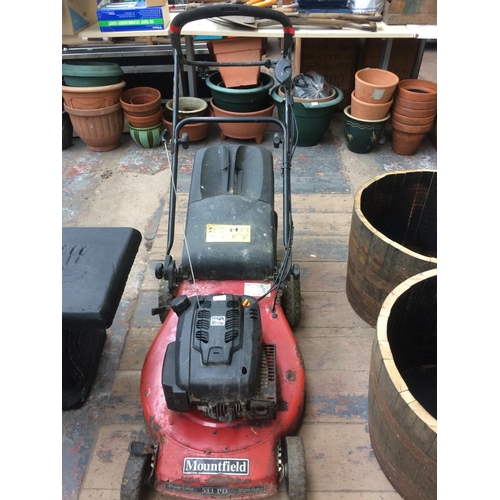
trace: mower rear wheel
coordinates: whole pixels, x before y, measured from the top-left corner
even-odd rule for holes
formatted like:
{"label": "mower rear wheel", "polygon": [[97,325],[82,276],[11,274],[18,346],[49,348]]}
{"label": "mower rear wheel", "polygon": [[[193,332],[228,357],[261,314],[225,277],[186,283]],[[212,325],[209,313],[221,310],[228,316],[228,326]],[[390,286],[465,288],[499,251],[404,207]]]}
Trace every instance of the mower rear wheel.
{"label": "mower rear wheel", "polygon": [[163,311],[159,312],[159,318],[162,324],[165,320],[170,310],[171,302],[173,298],[172,294],[170,293],[168,281],[161,279],[160,281],[158,295],[158,308],[166,307]]}
{"label": "mower rear wheel", "polygon": [[[122,479],[120,494],[120,500],[139,500],[142,498],[144,491],[147,486],[148,476],[151,471],[152,449],[151,445],[140,441],[132,441],[129,446],[129,454]],[[138,437],[144,439],[145,434],[142,430]],[[147,452],[151,449],[151,453]]]}
{"label": "mower rear wheel", "polygon": [[307,496],[306,479],[306,472],[305,451],[302,439],[297,436],[289,436],[284,439],[284,455],[285,477],[286,490],[289,500],[306,500]]}
{"label": "mower rear wheel", "polygon": [[297,327],[300,323],[301,317],[301,301],[300,278],[300,273],[298,277],[290,273],[284,284],[283,293],[281,301],[283,310],[286,318],[291,328]]}

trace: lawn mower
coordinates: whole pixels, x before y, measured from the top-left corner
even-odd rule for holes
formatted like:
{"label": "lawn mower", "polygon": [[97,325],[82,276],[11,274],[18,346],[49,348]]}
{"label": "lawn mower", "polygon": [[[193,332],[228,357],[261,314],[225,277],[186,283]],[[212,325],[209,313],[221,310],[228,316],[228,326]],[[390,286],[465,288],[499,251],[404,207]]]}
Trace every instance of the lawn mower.
{"label": "lawn mower", "polygon": [[[142,371],[140,387],[146,430],[138,441],[130,442],[128,459],[121,487],[121,500],[138,499],[145,484],[166,495],[186,499],[216,498],[245,499],[269,497],[277,493],[282,479],[290,500],[304,500],[306,496],[306,468],[303,441],[296,435],[304,411],[305,397],[305,374],[303,361],[292,329],[300,322],[300,268],[291,261],[293,232],[290,172],[294,145],[290,129],[294,126],[290,53],[294,31],[289,18],[278,11],[239,4],[218,4],[185,11],[175,16],[169,26],[174,50],[173,130],[169,145],[172,154],[167,247],[165,261],[157,264],[155,274],[159,280],[158,305],[152,312],[159,315],[162,325],[147,354]],[[178,118],[180,72],[185,65],[204,67],[258,65],[273,69],[276,81],[284,88],[286,107],[285,120],[272,117],[234,118],[213,116]],[[179,134],[183,125],[200,121],[221,122],[247,122],[266,121],[277,125],[280,132],[274,133],[273,146],[282,149],[283,211],[283,250],[278,261],[278,217],[274,205],[274,177],[273,156],[268,149],[258,145],[216,145],[200,148],[195,155],[189,192],[181,262],[178,267],[171,255],[174,239],[179,148],[189,146],[189,136]],[[227,16],[240,16],[271,19],[284,27],[282,58],[244,63],[192,61],[183,56],[180,36],[182,27],[192,21]]]}

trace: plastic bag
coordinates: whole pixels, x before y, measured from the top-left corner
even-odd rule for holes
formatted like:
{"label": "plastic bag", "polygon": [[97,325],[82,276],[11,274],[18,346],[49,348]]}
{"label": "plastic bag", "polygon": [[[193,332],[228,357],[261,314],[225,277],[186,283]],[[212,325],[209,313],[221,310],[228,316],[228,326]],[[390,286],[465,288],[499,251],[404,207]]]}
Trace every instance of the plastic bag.
{"label": "plastic bag", "polygon": [[373,14],[378,12],[382,12],[383,8],[383,0],[350,0],[349,4],[351,12],[355,14]]}
{"label": "plastic bag", "polygon": [[317,99],[331,96],[332,91],[330,86],[326,81],[324,77],[315,72],[311,71],[306,73],[307,74],[302,73],[293,79],[294,96],[306,99]]}

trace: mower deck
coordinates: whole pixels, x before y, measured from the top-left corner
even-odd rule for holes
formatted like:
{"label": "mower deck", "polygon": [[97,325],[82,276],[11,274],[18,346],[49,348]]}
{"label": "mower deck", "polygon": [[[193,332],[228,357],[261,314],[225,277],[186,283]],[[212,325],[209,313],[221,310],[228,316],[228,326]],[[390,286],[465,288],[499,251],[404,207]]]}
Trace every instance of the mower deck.
{"label": "mower deck", "polygon": [[[238,419],[230,423],[214,421],[195,409],[188,412],[177,412],[169,410],[165,404],[161,383],[163,362],[167,346],[176,339],[177,315],[171,310],[151,347],[146,358],[141,377],[141,396],[148,433],[157,450],[154,486],[157,490],[179,497],[193,499],[209,496],[235,499],[268,497],[277,492],[279,475],[279,447],[280,439],[296,431],[303,413],[305,393],[305,374],[302,358],[296,341],[279,303],[272,312],[274,296],[273,292],[260,301],[263,344],[273,344],[276,348],[278,411],[274,420],[258,420]],[[195,284],[184,282],[179,287],[179,295],[205,295],[223,293],[227,294],[260,296],[269,284],[261,282],[223,281],[202,281]]]}

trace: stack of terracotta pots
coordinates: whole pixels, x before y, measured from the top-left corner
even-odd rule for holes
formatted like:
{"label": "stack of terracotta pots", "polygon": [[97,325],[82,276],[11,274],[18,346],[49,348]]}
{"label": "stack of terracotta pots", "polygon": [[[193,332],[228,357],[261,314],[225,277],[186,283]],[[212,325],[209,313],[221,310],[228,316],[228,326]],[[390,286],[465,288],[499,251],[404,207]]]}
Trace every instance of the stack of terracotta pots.
{"label": "stack of terracotta pots", "polygon": [[146,148],[151,148],[159,146],[164,128],[161,116],[162,115],[161,92],[155,88],[151,87],[137,87],[126,90],[120,97],[120,102],[127,120],[130,134],[133,140],[140,146]]}
{"label": "stack of terracotta pots", "polygon": [[390,110],[394,100],[393,96],[400,78],[390,71],[376,68],[366,68],[355,72],[355,88],[351,95],[351,105],[344,110],[345,115],[345,132],[348,146],[351,151],[358,153],[365,153],[371,151],[379,141],[385,126],[391,115]]}
{"label": "stack of terracotta pots", "polygon": [[368,120],[376,120],[383,119],[388,113],[393,103],[393,96],[399,81],[398,76],[390,71],[374,68],[366,68],[356,72],[355,77],[355,88],[351,95],[351,113],[353,117]]}
{"label": "stack of terracotta pots", "polygon": [[113,63],[81,63],[79,64],[63,64],[63,71],[64,83],[62,87],[63,107],[65,112],[69,114],[72,126],[80,139],[84,142],[91,151],[101,152],[115,149],[119,146],[124,124],[123,112],[119,100],[126,83],[120,79],[123,72],[120,66]]}
{"label": "stack of terracotta pots", "polygon": [[392,143],[393,151],[402,155],[412,155],[416,153],[426,135],[433,127],[435,122],[437,111],[437,84],[426,80],[410,79],[399,82],[392,110],[392,116],[391,120],[392,130]]}

